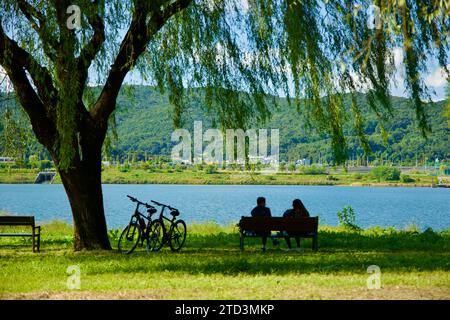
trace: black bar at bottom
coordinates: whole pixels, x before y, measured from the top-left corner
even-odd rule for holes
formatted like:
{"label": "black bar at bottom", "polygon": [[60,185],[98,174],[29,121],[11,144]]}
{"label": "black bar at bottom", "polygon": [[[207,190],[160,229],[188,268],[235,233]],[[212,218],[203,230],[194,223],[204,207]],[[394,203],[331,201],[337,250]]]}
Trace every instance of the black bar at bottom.
{"label": "black bar at bottom", "polygon": [[71,318],[77,317],[84,318],[88,315],[101,315],[102,320],[109,315],[114,319],[122,315],[145,316],[149,319],[235,319],[305,319],[310,316],[318,317],[327,315],[361,319],[367,316],[371,318],[378,316],[383,317],[393,311],[398,312],[401,318],[417,315],[421,311],[432,310],[436,314],[446,311],[450,305],[449,301],[317,301],[255,300],[246,301],[240,300],[228,300],[224,301],[214,300],[197,300],[179,301],[175,300],[139,301],[135,300],[105,301],[58,300],[54,301],[45,300],[41,301],[27,300],[0,300],[0,311],[5,314],[9,311],[14,313],[20,310],[22,316],[24,311],[33,314],[39,314],[60,319],[70,314]]}

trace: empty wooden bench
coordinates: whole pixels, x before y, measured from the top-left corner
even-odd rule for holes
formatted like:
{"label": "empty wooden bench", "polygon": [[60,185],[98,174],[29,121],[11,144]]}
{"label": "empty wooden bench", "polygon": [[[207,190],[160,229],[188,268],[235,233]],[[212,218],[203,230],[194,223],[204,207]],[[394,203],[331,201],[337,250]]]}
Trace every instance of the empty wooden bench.
{"label": "empty wooden bench", "polygon": [[40,226],[35,226],[35,220],[34,216],[0,216],[0,226],[31,226],[31,233],[0,233],[0,237],[32,237],[33,252],[39,252],[40,248]]}
{"label": "empty wooden bench", "polygon": [[280,231],[280,234],[269,236],[271,237],[284,238],[285,236],[284,232],[288,233],[290,237],[311,238],[312,240],[312,249],[317,252],[318,246],[318,217],[306,217],[302,218],[282,217],[242,217],[238,225],[240,233],[240,247],[242,251],[244,247],[244,237],[261,237],[261,235],[256,234],[261,232],[270,234],[271,231]]}

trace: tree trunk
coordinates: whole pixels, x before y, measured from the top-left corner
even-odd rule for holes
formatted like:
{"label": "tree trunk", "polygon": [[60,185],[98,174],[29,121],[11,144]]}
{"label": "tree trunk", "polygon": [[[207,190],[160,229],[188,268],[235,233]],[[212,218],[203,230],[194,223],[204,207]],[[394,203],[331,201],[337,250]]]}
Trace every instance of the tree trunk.
{"label": "tree trunk", "polygon": [[95,157],[91,156],[81,161],[77,161],[71,169],[65,171],[61,170],[59,172],[71,206],[74,226],[74,249],[79,250],[88,249],[86,250],[97,249],[110,250],[111,246],[109,241],[106,222],[104,213],[102,189],[101,182],[101,151],[95,151]]}

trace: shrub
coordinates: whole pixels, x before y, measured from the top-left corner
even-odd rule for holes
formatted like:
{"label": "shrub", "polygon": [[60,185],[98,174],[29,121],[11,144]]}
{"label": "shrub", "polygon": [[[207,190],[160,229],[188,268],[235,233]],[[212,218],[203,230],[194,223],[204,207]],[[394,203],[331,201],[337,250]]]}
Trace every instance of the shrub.
{"label": "shrub", "polygon": [[300,168],[300,172],[303,174],[308,174],[312,175],[325,174],[327,173],[325,167],[312,165],[313,166],[303,166]]}
{"label": "shrub", "polygon": [[354,210],[351,206],[345,206],[342,210],[337,212],[337,215],[339,222],[340,225],[345,228],[356,231],[361,229],[360,227],[356,225],[356,214]]}
{"label": "shrub", "polygon": [[213,174],[217,172],[217,166],[215,165],[209,164],[211,165],[207,165],[205,168],[205,172],[208,174]]}
{"label": "shrub", "polygon": [[400,177],[400,181],[404,183],[408,183],[415,182],[415,180],[408,175],[406,175],[402,174]]}
{"label": "shrub", "polygon": [[31,155],[28,160],[29,164],[30,165],[32,169],[36,169],[39,168],[39,160],[37,156],[35,155]]}
{"label": "shrub", "polygon": [[49,160],[41,160],[39,164],[39,169],[41,170],[48,169],[52,168],[52,162]]}
{"label": "shrub", "polygon": [[151,166],[148,162],[144,162],[143,161],[139,162],[137,166],[138,168],[143,170],[147,170],[151,168]]}
{"label": "shrub", "polygon": [[353,174],[354,179],[357,180],[361,180],[363,177],[364,176],[360,173],[357,173]]}
{"label": "shrub", "polygon": [[131,167],[128,163],[126,164],[120,165],[119,167],[119,171],[122,172],[129,172],[131,171]]}
{"label": "shrub", "polygon": [[202,171],[203,169],[203,165],[201,164],[195,164],[193,170],[194,171]]}
{"label": "shrub", "polygon": [[379,181],[398,181],[400,178],[400,174],[401,176],[400,170],[394,167],[382,166],[381,166],[373,168],[370,172],[371,176],[378,180]]}

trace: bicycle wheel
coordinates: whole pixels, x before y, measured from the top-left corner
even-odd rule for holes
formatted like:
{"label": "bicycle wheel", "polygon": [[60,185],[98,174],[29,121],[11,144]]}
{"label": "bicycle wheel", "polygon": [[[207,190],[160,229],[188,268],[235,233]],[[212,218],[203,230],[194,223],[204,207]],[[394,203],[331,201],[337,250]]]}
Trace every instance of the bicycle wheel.
{"label": "bicycle wheel", "polygon": [[118,246],[119,253],[120,252],[124,254],[128,254],[132,253],[138,244],[141,237],[141,230],[139,225],[135,223],[132,223],[127,226],[123,231],[119,239]]}
{"label": "bicycle wheel", "polygon": [[147,244],[147,252],[152,252],[150,251],[156,252],[160,250],[164,244],[165,230],[163,222],[159,219],[152,221],[152,222],[149,228]]}
{"label": "bicycle wheel", "polygon": [[187,230],[185,222],[182,220],[178,220],[172,225],[171,230],[171,232],[169,240],[169,245],[172,251],[179,251],[182,247],[184,243],[186,238]]}

